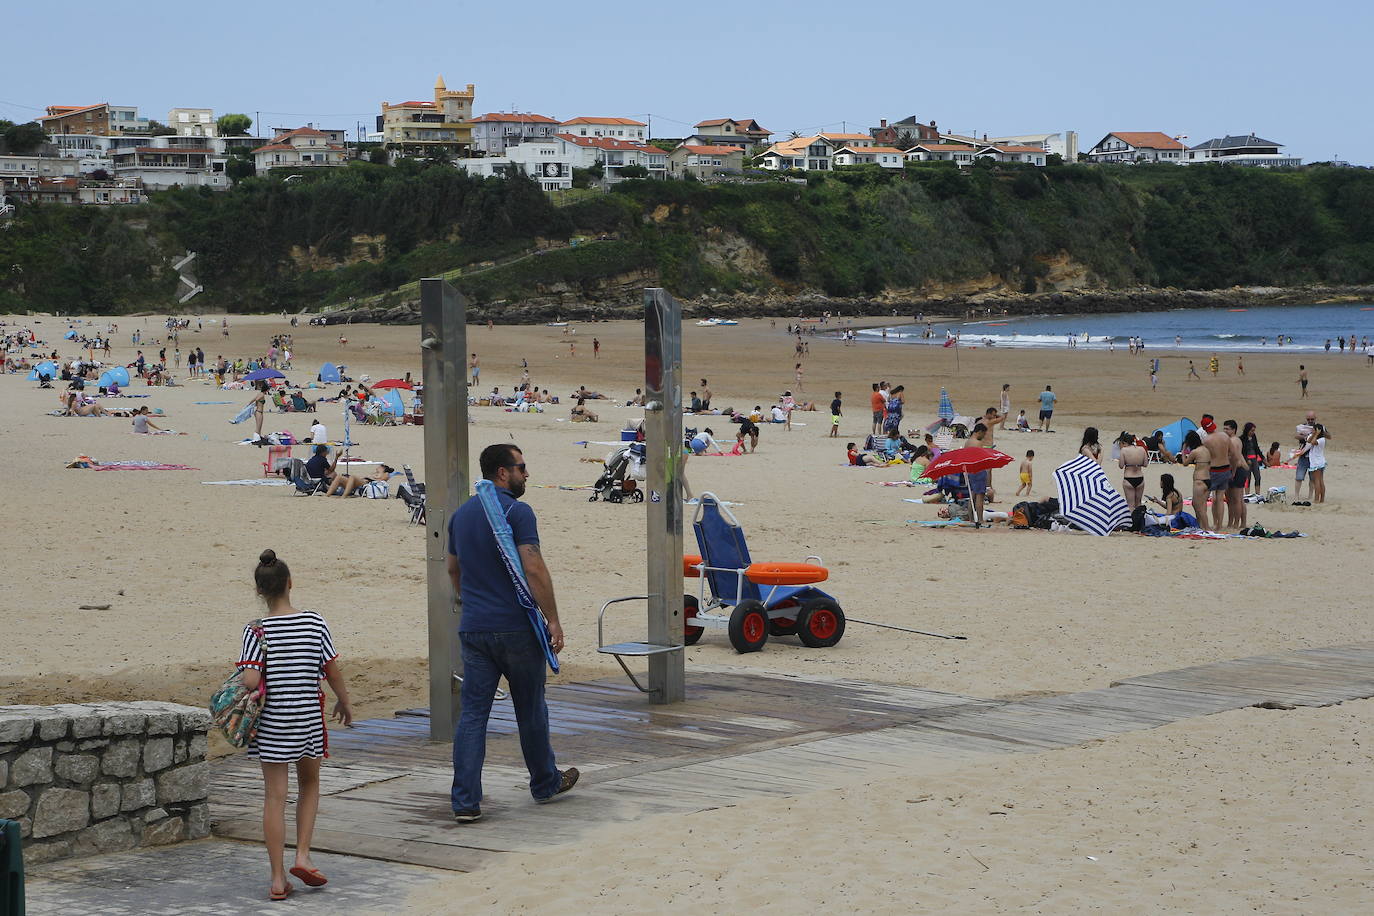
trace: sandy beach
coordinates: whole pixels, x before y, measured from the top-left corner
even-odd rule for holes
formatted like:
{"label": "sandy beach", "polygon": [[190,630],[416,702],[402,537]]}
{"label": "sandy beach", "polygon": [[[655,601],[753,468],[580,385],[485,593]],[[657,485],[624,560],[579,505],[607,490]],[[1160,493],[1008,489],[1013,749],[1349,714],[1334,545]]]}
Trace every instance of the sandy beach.
{"label": "sandy beach", "polygon": [[[1369,559],[1370,459],[1369,367],[1358,357],[1246,353],[1243,378],[1229,357],[1213,379],[1203,353],[942,348],[812,339],[799,398],[820,401],[823,411],[796,414],[792,431],[766,425],[756,455],[691,459],[690,486],[735,502],[756,559],[824,558],[835,594],[855,617],[970,637],[957,643],[852,624],[837,648],[813,651],[781,638],[754,655],[736,655],[722,635],[709,633],[686,656],[693,663],[856,677],[998,699],[1108,686],[1115,679],[1217,660],[1371,639],[1363,582],[1353,575]],[[714,911],[831,905],[863,910],[1046,910],[1354,912],[1374,903],[1366,851],[1371,702],[1323,710],[1232,712],[1065,751],[990,761],[961,772],[928,772],[915,760],[910,778],[709,812],[658,830],[654,826],[453,881],[489,910],[549,909],[595,898],[620,913],[675,902]],[[106,699],[170,699],[200,706],[234,659],[243,622],[259,614],[250,579],[257,553],[270,546],[293,566],[296,604],[327,615],[363,717],[426,703],[424,539],[399,502],[294,497],[286,487],[206,486],[203,482],[261,477],[265,450],[234,444],[252,429],[227,423],[249,396],[194,380],[178,388],[129,388],[150,398],[113,402],[162,408],[178,436],[133,436],[128,419],[52,418],[59,391],[4,375],[7,466],[15,469],[3,542],[9,585],[0,704]],[[1036,450],[1035,496],[1054,494],[1053,468],[1076,452],[1084,426],[1098,426],[1104,441],[1203,413],[1257,423],[1261,442],[1291,448],[1293,428],[1310,408],[1332,429],[1325,507],[1251,506],[1251,519],[1306,539],[1201,541],[921,528],[937,507],[903,502],[913,491],[874,483],[906,478],[907,468],[847,469],[842,445],[867,434],[870,382],[905,384],[907,427],[931,422],[942,384],[961,414],[981,413],[1010,382],[1013,408],[1035,416],[1035,394],[1051,383],[1058,397],[1053,434],[1000,432],[997,447],[1015,456]],[[472,327],[467,340],[482,361],[481,390],[510,391],[526,358],[535,384],[565,398],[542,415],[473,407],[472,454],[498,440],[520,444],[568,639],[561,680],[608,676],[619,670],[595,650],[595,613],[603,600],[642,589],[643,506],[587,503],[587,492],[557,488],[592,484],[608,447],[575,442],[611,439],[639,410],[622,406],[642,379],[642,332],[636,321],[578,325],[575,335],[544,327]],[[182,336],[182,352],[199,343],[209,359],[264,353],[271,333],[295,332],[295,381],[307,382],[326,359],[377,379],[420,370],[417,328],[368,325],[316,329],[263,317],[233,317],[228,341],[215,324]],[[684,327],[684,390],[707,377],[717,406],[766,407],[794,383],[793,345],[779,321],[745,320],[737,327]],[[354,428],[355,455],[423,472],[421,427]],[[80,454],[104,461],[135,459],[192,465],[197,471],[90,471],[63,467]],[[580,385],[606,393],[597,425],[568,423],[568,393]],[[163,338],[162,320],[119,318],[112,363],[130,362],[129,331]],[[307,414],[269,414],[264,429],[308,434]],[[770,854],[779,836],[803,837],[825,856]],[[788,867],[744,874],[731,868],[738,855],[788,860]],[[827,404],[837,389],[845,403],[840,439],[830,440]],[[685,843],[720,864],[684,875]],[[68,324],[47,316],[32,326],[53,345]],[[1001,506],[1010,508],[1013,468],[995,473]],[[339,405],[320,405],[332,437],[343,434]],[[689,419],[733,439],[726,417]],[[1299,402],[1298,361],[1311,376],[1310,398]],[[1150,391],[1148,358],[1163,359],[1158,391]],[[1292,485],[1292,471],[1270,471],[1263,483]],[[1158,495],[1159,465],[1147,469],[1147,492]],[[442,912],[442,900],[416,900],[417,909]],[[534,874],[546,879],[537,900],[527,889]],[[1204,372],[1201,381],[1186,380],[1189,358]]]}

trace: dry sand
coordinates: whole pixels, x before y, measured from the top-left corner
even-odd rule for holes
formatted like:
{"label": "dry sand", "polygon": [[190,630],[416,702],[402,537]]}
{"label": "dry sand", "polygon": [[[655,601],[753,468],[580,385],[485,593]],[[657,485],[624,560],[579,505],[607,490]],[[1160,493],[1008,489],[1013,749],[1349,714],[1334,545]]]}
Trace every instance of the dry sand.
{"label": "dry sand", "polygon": [[[855,616],[971,637],[956,643],[853,625],[837,648],[818,652],[781,639],[754,655],[736,656],[722,635],[708,634],[687,656],[692,662],[862,677],[986,697],[1011,697],[1105,686],[1116,678],[1247,655],[1369,639],[1367,604],[1357,572],[1368,559],[1369,474],[1368,367],[1356,357],[1247,353],[1244,379],[1228,359],[1219,378],[1185,382],[1188,354],[964,349],[938,348],[812,340],[802,395],[825,404],[838,388],[847,406],[840,441],[828,440],[828,413],[800,413],[791,433],[766,425],[757,455],[689,461],[690,486],[735,501],[756,558],[795,559],[819,553],[831,570],[833,591]],[[266,452],[233,443],[250,430],[227,422],[248,397],[196,382],[175,389],[131,388],[187,436],[132,436],[127,420],[49,418],[57,396],[16,375],[4,377],[7,465],[14,470],[4,545],[11,599],[4,623],[0,703],[138,697],[200,703],[234,657],[242,623],[258,613],[250,573],[259,550],[271,546],[293,566],[296,603],[328,616],[364,716],[425,702],[425,597],[422,537],[398,502],[295,498],[286,488],[204,487],[202,481],[258,477]],[[997,445],[1015,456],[1036,449],[1036,495],[1053,494],[1052,467],[1075,452],[1083,426],[1097,425],[1104,439],[1205,412],[1258,424],[1261,440],[1290,446],[1292,429],[1310,405],[1333,430],[1326,507],[1251,509],[1266,527],[1307,531],[1304,540],[1208,542],[919,528],[906,520],[934,518],[935,507],[904,503],[911,491],[869,484],[905,478],[905,469],[855,470],[843,467],[843,443],[867,433],[869,384],[883,378],[906,385],[908,426],[930,421],[942,383],[965,414],[996,403],[1002,382],[1012,383],[1013,407],[1034,416],[1034,394],[1050,382],[1059,396],[1054,435],[1003,433]],[[498,440],[521,444],[533,477],[527,499],[536,508],[568,638],[563,679],[606,676],[619,669],[595,651],[595,613],[601,601],[642,589],[643,507],[587,503],[585,492],[555,489],[594,481],[605,446],[575,446],[575,439],[615,439],[621,422],[642,412],[597,401],[601,424],[569,424],[566,403],[540,416],[474,408],[473,453]],[[1006,761],[976,775],[988,789],[1016,779],[1041,798],[1051,819],[1053,795],[1027,775],[1046,770],[1078,775],[1122,802],[1099,827],[1140,834],[1170,813],[1166,789],[1185,779],[1181,742],[1198,741],[1202,761],[1243,779],[1253,725],[1284,727],[1271,765],[1291,777],[1334,788],[1330,737],[1369,722],[1368,704],[1336,711],[1227,717],[1119,739],[1100,747]],[[642,378],[642,335],[637,322],[580,325],[572,358],[565,333],[542,327],[472,328],[468,345],[482,360],[482,389],[510,389],[526,357],[536,384],[564,395],[581,383],[625,400]],[[757,319],[733,328],[684,328],[684,388],[709,377],[716,405],[765,406],[793,383],[792,344],[781,328]],[[335,328],[296,328],[296,378],[305,381],[328,359],[377,378],[419,370],[417,327],[349,326],[344,348]],[[1286,875],[1350,873],[1317,843],[1303,850],[1258,811],[1246,823],[1257,856],[1277,862],[1261,879],[1286,892]],[[815,829],[823,847],[863,838],[834,832],[831,821],[860,826],[882,806],[906,804],[877,787],[806,800],[807,816],[778,832]],[[183,333],[183,349],[199,343],[210,357],[262,353],[269,335],[290,329],[281,318],[233,318],[227,344],[210,323],[203,334]],[[804,856],[768,856],[749,887],[769,900],[818,899]],[[358,429],[362,457],[422,468],[422,428]],[[998,866],[1008,887],[1020,886],[1017,869],[1038,867],[1038,832],[1029,827],[979,841],[1004,843]],[[197,472],[69,471],[62,466],[78,455],[187,463]],[[1134,857],[1079,890],[1105,892],[1111,880],[1151,901],[1155,871]],[[1351,799],[1335,788],[1303,797],[1315,834],[1332,828]],[[163,336],[159,320],[121,318],[114,360],[130,360],[129,332],[138,324],[149,339]],[[306,434],[309,422],[297,415],[268,414],[267,428]],[[882,866],[915,877],[933,846]],[[786,802],[743,805],[763,824],[785,817]],[[1146,357],[1163,356],[1161,388],[1150,392]],[[1308,361],[1312,398],[1298,401],[1298,361]],[[1006,504],[1016,476],[1010,468],[994,476]],[[713,884],[672,869],[674,888]],[[343,433],[338,407],[323,406],[332,436]],[[59,339],[66,322],[46,317],[38,330]],[[691,421],[729,435],[724,417]],[[729,871],[728,843],[707,835]],[[1121,771],[1128,754],[1154,769]],[[1148,492],[1158,493],[1158,466],[1147,474]],[[859,906],[898,907],[880,895]],[[592,360],[592,335],[602,340],[601,359]],[[647,844],[667,859],[675,846]],[[642,629],[631,617],[624,637]]]}

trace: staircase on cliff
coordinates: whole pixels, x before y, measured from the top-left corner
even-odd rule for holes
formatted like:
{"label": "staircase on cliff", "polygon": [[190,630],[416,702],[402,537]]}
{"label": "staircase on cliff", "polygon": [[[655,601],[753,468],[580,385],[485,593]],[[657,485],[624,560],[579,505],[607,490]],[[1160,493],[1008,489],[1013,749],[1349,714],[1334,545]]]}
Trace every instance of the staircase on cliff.
{"label": "staircase on cliff", "polygon": [[187,287],[177,301],[183,304],[203,291],[203,286],[198,283],[190,266],[196,257],[196,253],[188,250],[184,256],[173,262],[172,266],[178,273],[180,282]]}

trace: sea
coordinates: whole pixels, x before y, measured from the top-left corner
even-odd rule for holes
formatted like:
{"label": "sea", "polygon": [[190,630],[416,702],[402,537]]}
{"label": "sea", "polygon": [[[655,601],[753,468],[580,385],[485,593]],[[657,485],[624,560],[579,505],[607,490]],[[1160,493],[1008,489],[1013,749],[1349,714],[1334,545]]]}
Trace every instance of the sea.
{"label": "sea", "polygon": [[1161,311],[1087,314],[1047,314],[963,322],[897,325],[856,331],[856,340],[911,344],[943,345],[950,335],[957,334],[962,347],[981,346],[1020,348],[1068,348],[1071,337],[1076,347],[1094,349],[1126,349],[1131,336],[1142,339],[1146,349],[1262,352],[1281,351],[1322,352],[1329,339],[1332,353],[1339,353],[1338,338],[1346,336],[1348,354],[1351,340],[1366,339],[1374,350],[1374,303],[1236,308],[1184,309]]}

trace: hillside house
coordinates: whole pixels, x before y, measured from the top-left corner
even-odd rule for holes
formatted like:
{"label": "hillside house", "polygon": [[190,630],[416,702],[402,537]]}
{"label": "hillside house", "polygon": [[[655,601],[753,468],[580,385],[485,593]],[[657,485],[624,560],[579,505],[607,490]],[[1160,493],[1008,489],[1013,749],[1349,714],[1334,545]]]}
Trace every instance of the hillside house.
{"label": "hillside house", "polygon": [[1153,163],[1159,162],[1179,164],[1184,161],[1185,146],[1177,139],[1159,131],[1140,132],[1114,132],[1107,135],[1087,153],[1090,162],[1135,163],[1140,162]]}

